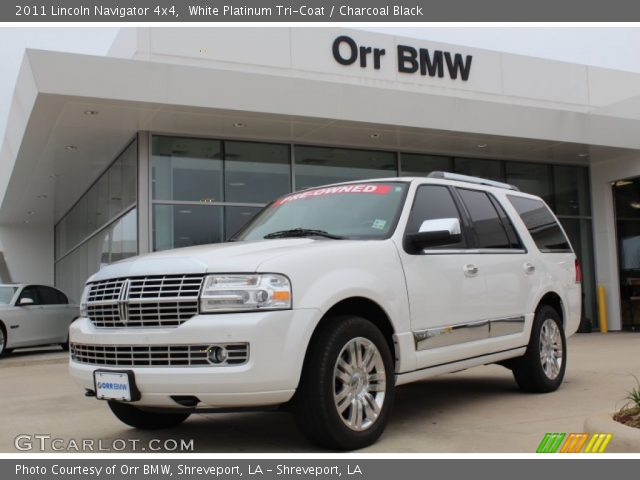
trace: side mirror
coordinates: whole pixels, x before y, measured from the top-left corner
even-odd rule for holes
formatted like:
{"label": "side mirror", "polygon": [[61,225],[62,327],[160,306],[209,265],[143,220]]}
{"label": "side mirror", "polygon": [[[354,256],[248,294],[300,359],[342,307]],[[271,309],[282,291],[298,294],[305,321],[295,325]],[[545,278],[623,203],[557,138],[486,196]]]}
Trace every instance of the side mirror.
{"label": "side mirror", "polygon": [[33,299],[32,298],[24,297],[23,297],[18,301],[18,305],[21,306],[25,306],[32,305],[35,303]]}
{"label": "side mirror", "polygon": [[442,246],[459,242],[461,239],[461,230],[460,223],[458,218],[444,218],[440,219],[426,220],[421,224],[418,232],[405,235],[404,243],[405,250],[410,253],[418,253],[427,248]]}

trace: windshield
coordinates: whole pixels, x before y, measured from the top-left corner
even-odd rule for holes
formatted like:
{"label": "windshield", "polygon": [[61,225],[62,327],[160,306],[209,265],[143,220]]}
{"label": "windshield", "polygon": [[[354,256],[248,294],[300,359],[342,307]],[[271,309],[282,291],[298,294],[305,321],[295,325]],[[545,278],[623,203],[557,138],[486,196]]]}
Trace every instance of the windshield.
{"label": "windshield", "polygon": [[369,239],[388,238],[395,227],[409,184],[402,182],[368,182],[318,188],[307,190],[282,197],[268,206],[237,234],[234,240],[259,240],[265,238],[281,238],[299,236],[318,236],[326,238]]}
{"label": "windshield", "polygon": [[18,287],[0,286],[0,305],[6,305],[10,304],[13,297]]}

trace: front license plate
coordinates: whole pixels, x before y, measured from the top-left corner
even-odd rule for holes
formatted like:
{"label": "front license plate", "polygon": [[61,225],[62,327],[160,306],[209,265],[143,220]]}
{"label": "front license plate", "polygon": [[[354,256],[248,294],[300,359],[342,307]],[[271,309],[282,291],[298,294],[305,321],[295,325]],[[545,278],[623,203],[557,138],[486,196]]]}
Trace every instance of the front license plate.
{"label": "front license plate", "polygon": [[132,382],[130,378],[131,372],[101,371],[94,371],[94,378],[96,397],[97,399],[111,400],[132,401]]}

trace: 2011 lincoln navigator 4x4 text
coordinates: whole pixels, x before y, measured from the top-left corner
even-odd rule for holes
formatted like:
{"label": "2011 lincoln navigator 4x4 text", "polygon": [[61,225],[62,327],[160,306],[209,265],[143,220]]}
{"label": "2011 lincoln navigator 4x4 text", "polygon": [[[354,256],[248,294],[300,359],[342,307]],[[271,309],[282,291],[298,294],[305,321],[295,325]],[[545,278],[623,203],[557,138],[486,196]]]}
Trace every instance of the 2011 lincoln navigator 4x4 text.
{"label": "2011 lincoln navigator 4x4 text", "polygon": [[520,192],[510,185],[436,171],[426,178],[396,178],[353,182],[310,189],[282,197],[269,205],[227,243],[157,252],[106,266],[87,281],[81,303],[81,317],[70,326],[70,373],[89,395],[104,400],[122,422],[141,429],[164,428],[182,423],[191,413],[284,405],[294,412],[302,430],[315,442],[328,448],[353,449],[369,445],[381,435],[390,415],[396,386],[478,365],[498,363],[510,369],[522,391],[549,392],[559,388],[565,372],[567,353],[565,338],[578,330],[581,301],[581,269],[563,230],[542,199]]}

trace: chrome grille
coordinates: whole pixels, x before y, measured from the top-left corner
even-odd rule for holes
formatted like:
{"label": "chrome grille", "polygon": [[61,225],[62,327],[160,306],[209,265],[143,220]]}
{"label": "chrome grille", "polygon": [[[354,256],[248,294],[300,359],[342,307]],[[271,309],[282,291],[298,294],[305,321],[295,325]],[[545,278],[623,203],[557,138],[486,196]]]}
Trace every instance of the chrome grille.
{"label": "chrome grille", "polygon": [[117,301],[119,297],[122,286],[124,282],[124,278],[104,281],[96,282],[89,285],[90,288],[87,299],[87,303]]}
{"label": "chrome grille", "polygon": [[[229,366],[245,364],[248,360],[249,354],[249,343],[199,345],[98,345],[71,343],[70,348],[71,359],[75,362],[99,366],[130,367],[205,366]],[[226,362],[221,364],[212,364],[207,359],[209,349],[216,346],[226,348],[228,355]]]}
{"label": "chrome grille", "polygon": [[142,303],[130,302],[128,306],[128,319],[127,326],[132,327],[150,327],[154,326],[165,327],[176,327],[183,323],[194,316],[198,313],[198,306],[197,301],[193,302],[164,302]]}
{"label": "chrome grille", "polygon": [[166,276],[152,276],[140,278],[130,278],[129,300],[134,300],[166,298],[197,298],[198,297],[203,277],[202,275],[170,275]]}
{"label": "chrome grille", "polygon": [[90,283],[87,299],[87,315],[96,327],[107,328],[142,327],[177,327],[197,314],[199,293],[204,276],[197,274],[188,274],[184,275],[163,275],[115,279]]}

